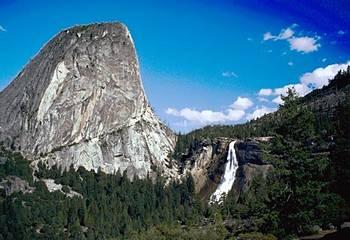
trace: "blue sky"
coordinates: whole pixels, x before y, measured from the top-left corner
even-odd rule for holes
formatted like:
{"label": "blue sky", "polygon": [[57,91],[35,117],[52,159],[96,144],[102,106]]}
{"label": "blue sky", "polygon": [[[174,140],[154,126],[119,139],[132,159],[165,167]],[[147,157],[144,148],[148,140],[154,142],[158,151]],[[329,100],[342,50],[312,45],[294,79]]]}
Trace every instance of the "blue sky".
{"label": "blue sky", "polygon": [[141,66],[141,73],[146,93],[158,116],[175,130],[185,132],[209,124],[233,124],[246,121],[276,109],[280,102],[279,95],[284,93],[286,86],[293,84],[301,95],[305,94],[313,88],[322,87],[333,74],[344,68],[350,59],[350,6],[344,1],[327,0],[291,1],[276,0],[214,1],[115,1],[111,0],[87,1],[70,1],[0,0],[0,88],[5,87],[46,42],[61,30],[74,25],[98,22],[121,21],[127,25],[134,39]]}

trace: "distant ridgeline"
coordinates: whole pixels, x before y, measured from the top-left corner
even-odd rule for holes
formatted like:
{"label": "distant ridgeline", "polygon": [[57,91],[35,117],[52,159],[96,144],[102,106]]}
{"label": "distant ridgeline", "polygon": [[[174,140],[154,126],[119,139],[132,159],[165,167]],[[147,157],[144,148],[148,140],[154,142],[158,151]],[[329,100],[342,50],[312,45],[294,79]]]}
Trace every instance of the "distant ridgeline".
{"label": "distant ridgeline", "polygon": [[[283,119],[283,106],[281,106],[281,110],[273,113],[267,114],[255,120],[252,120],[244,124],[230,125],[213,125],[204,127],[193,131],[187,134],[178,134],[180,139],[178,140],[176,148],[175,155],[183,150],[196,142],[201,139],[207,138],[211,139],[219,137],[244,138],[264,136],[269,136],[276,132],[275,130],[281,121],[281,116]],[[335,117],[336,112],[340,111],[343,106],[349,103],[350,99],[350,65],[346,71],[339,71],[337,75],[331,80],[329,80],[329,84],[320,89],[315,89],[310,93],[303,97],[298,99],[299,106],[302,107],[309,106],[316,115],[316,117],[320,118],[323,112],[326,116],[326,120],[333,121]],[[320,106],[316,104],[318,102]]]}
{"label": "distant ridgeline", "polygon": [[201,201],[195,191],[194,179],[189,175],[180,182],[174,181],[165,186],[165,182],[160,174],[154,181],[149,177],[142,179],[135,178],[131,182],[126,174],[118,171],[113,174],[107,174],[101,171],[88,171],[82,167],[63,170],[55,166],[50,169],[39,163],[34,171],[30,166],[30,162],[20,155],[1,148],[0,155],[0,239],[235,239],[238,235],[242,239],[283,239],[316,232],[321,228],[325,229],[339,225],[350,218],[350,192],[348,191],[350,183],[350,70],[340,73],[324,88],[313,92],[302,98],[298,98],[292,89],[284,99],[285,103],[278,111],[248,123],[235,126],[212,126],[203,128],[184,135],[180,135],[174,155],[179,162],[205,138],[209,141],[218,137],[224,137],[244,139],[249,137],[272,136],[271,140],[259,143],[262,150],[262,160],[273,166],[267,177],[255,177],[249,186],[249,190],[238,195],[234,190],[230,191],[222,203],[208,206],[207,201]]}

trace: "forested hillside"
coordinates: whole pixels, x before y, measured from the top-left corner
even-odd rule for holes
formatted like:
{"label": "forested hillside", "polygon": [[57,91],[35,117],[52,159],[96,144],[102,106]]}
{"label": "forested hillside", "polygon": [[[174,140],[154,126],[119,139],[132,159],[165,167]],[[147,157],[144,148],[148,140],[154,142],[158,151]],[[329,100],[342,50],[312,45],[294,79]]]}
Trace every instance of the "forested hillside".
{"label": "forested hillside", "polygon": [[[190,225],[197,222],[203,216],[205,208],[193,195],[194,187],[191,176],[179,183],[174,182],[165,187],[161,176],[154,182],[150,179],[140,180],[135,177],[131,183],[125,173],[106,174],[100,171],[96,172],[88,171],[81,167],[76,171],[72,168],[68,171],[63,172],[55,167],[49,170],[42,165],[38,171],[33,174],[39,179],[33,183],[32,172],[28,161],[24,159],[18,154],[14,154],[2,149],[0,158],[6,161],[1,164],[1,179],[5,180],[9,176],[16,176],[28,181],[31,186],[35,188],[34,192],[24,194],[18,190],[7,197],[3,190],[0,199],[0,239],[104,239],[112,237],[126,237],[159,224],[183,224]],[[56,184],[62,184],[62,190],[49,192],[43,180],[54,179]],[[75,196],[64,196],[72,190],[82,195]]]}
{"label": "forested hillside", "polygon": [[[273,140],[261,146],[264,150],[264,160],[274,166],[274,171],[265,179],[256,179],[249,192],[240,197],[236,203],[234,190],[228,196],[222,208],[222,212],[225,219],[231,219],[233,228],[242,227],[247,231],[261,231],[267,233],[272,233],[280,237],[292,234],[301,235],[316,232],[319,227],[328,228],[333,225],[338,225],[345,220],[349,220],[350,198],[348,188],[350,180],[350,68],[345,71],[339,72],[329,84],[321,89],[313,92],[302,98],[298,97],[294,90],[290,89],[287,96],[283,97],[284,103],[277,112],[266,115],[259,119],[244,124],[233,126],[208,126],[185,135],[180,134],[174,155],[180,162],[182,156],[193,149],[200,139],[212,139],[216,137],[244,138],[266,136],[271,136]],[[335,100],[333,104],[328,103],[322,108],[314,106],[330,95]]]}
{"label": "forested hillside", "polygon": [[234,203],[234,191],[229,195],[225,202],[225,207],[228,218],[238,218],[253,225],[253,229],[249,230],[258,230],[275,234],[280,237],[287,236],[291,234],[302,235],[317,232],[319,228],[327,229],[331,226],[338,226],[345,220],[349,219],[349,196],[346,187],[350,180],[349,173],[350,146],[349,142],[350,132],[347,125],[350,115],[350,104],[345,104],[337,111],[336,122],[328,128],[329,133],[324,132],[317,120],[317,114],[313,113],[309,107],[300,107],[298,98],[293,98],[294,94],[291,90],[289,94],[285,99],[285,105],[280,110],[280,114],[284,117],[275,129],[272,141],[264,146],[265,151],[264,159],[273,165],[274,169],[266,179],[256,179],[249,192],[238,199],[238,203]]}
{"label": "forested hillside", "polygon": [[[321,114],[305,102],[308,98],[312,99],[313,94],[299,99],[291,88],[284,99],[285,103],[277,112],[246,124],[235,126],[216,126],[208,127],[180,136],[174,156],[180,161],[183,153],[191,150],[191,146],[200,139],[226,136],[236,138],[243,138],[255,136],[271,136],[273,140],[261,144],[264,153],[263,158],[274,167],[266,179],[261,177],[255,178],[248,192],[239,195],[238,201],[234,191],[230,192],[222,204],[209,204],[198,199],[195,193],[193,179],[189,176],[180,182],[172,182],[166,185],[160,174],[156,180],[149,178],[141,180],[136,177],[131,182],[124,173],[106,174],[101,171],[88,171],[81,167],[76,171],[72,168],[64,171],[56,167],[48,169],[41,163],[34,172],[27,161],[21,155],[2,148],[0,158],[0,179],[2,188],[0,199],[0,239],[234,239],[238,236],[242,239],[284,239],[316,232],[321,228],[337,227],[350,217],[350,195],[348,189],[350,182],[350,99],[343,101],[328,115]],[[339,74],[324,90],[335,88],[340,91],[349,87],[350,79],[350,70]],[[53,179],[56,186],[61,186],[54,192],[45,185],[47,179]]]}

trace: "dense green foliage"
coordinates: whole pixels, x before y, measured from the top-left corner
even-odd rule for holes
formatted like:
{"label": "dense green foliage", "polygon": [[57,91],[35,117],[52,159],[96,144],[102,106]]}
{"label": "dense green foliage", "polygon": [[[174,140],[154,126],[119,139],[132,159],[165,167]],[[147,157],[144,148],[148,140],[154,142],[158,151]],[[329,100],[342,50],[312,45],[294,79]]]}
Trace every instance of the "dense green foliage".
{"label": "dense green foliage", "polygon": [[[16,193],[9,196],[1,195],[0,200],[0,239],[105,239],[109,237],[126,237],[161,223],[166,224],[191,224],[199,221],[199,216],[203,216],[205,209],[199,201],[193,197],[194,185],[190,176],[181,183],[172,183],[165,187],[161,176],[154,182],[150,179],[140,180],[136,178],[131,182],[124,173],[108,174],[98,171],[97,173],[80,168],[76,171],[72,168],[68,171],[61,172],[61,170],[54,167],[50,171],[41,165],[37,177],[55,179],[56,183],[64,185],[61,191],[49,192],[42,181],[37,181],[33,184],[36,189],[33,194]],[[19,172],[19,176],[26,176],[21,173],[27,170],[29,162],[15,154],[16,158],[8,157],[5,164],[0,166],[3,172],[5,166],[12,164],[17,167],[16,171],[12,170],[6,172],[15,175]],[[81,193],[82,197],[76,196],[72,198],[65,196],[62,192],[68,192],[72,190]],[[11,155],[7,152],[6,157]]]}
{"label": "dense green foliage", "polygon": [[166,240],[170,239],[175,240],[182,240],[186,239],[191,240],[201,240],[205,239],[216,240],[223,240],[228,236],[228,232],[225,228],[223,224],[211,224],[204,227],[194,226],[188,225],[184,226],[176,225],[169,225],[161,224],[146,231],[131,235],[129,239],[136,240]]}
{"label": "dense green foliage", "polygon": [[241,240],[276,240],[278,239],[274,236],[270,234],[265,235],[261,233],[255,232],[253,233],[244,233],[239,235],[240,239]]}
{"label": "dense green foliage", "polygon": [[[254,181],[249,192],[240,196],[237,203],[235,203],[235,193],[231,192],[226,200],[223,210],[227,218],[240,219],[250,224],[247,230],[252,231],[257,230],[267,233],[272,233],[281,237],[292,234],[308,234],[317,230],[317,226],[327,228],[329,224],[338,225],[349,217],[349,194],[347,190],[350,178],[349,153],[349,139],[350,135],[348,122],[350,118],[350,107],[339,108],[337,119],[338,128],[330,127],[337,133],[335,142],[327,143],[322,137],[316,114],[306,107],[300,107],[298,98],[295,98],[295,92],[291,91],[285,99],[285,104],[279,111],[284,117],[272,135],[274,137],[271,143],[265,146],[266,153],[264,159],[275,166],[273,172],[265,179],[260,178]],[[321,146],[328,144],[333,146],[331,152],[322,152]]]}
{"label": "dense green foliage", "polygon": [[6,176],[13,175],[20,177],[30,183],[32,183],[32,172],[31,168],[30,168],[27,160],[22,157],[20,153],[14,153],[7,151],[1,146],[0,147],[0,180],[5,178]]}
{"label": "dense green foliage", "polygon": [[340,195],[350,204],[350,193],[349,189],[350,183],[350,123],[350,95],[347,100],[346,99],[347,104],[345,104],[338,109],[336,119],[337,119],[334,123],[334,135],[331,137],[335,140],[331,147],[331,154],[330,158],[331,162],[331,165],[329,169],[330,173],[330,178],[331,184],[330,189],[336,193]]}

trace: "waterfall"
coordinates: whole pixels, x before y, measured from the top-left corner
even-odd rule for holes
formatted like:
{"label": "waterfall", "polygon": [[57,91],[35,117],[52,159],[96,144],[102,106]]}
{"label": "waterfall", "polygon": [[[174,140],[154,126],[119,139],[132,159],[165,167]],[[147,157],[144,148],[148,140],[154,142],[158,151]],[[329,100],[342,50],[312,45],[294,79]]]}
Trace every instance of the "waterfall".
{"label": "waterfall", "polygon": [[227,162],[225,166],[225,171],[220,183],[218,187],[215,192],[211,195],[210,199],[210,203],[216,202],[220,202],[220,200],[221,196],[225,193],[226,194],[230,191],[233,185],[235,179],[236,171],[238,167],[238,163],[236,153],[234,146],[236,141],[232,141],[229,145],[229,148],[227,158]]}

